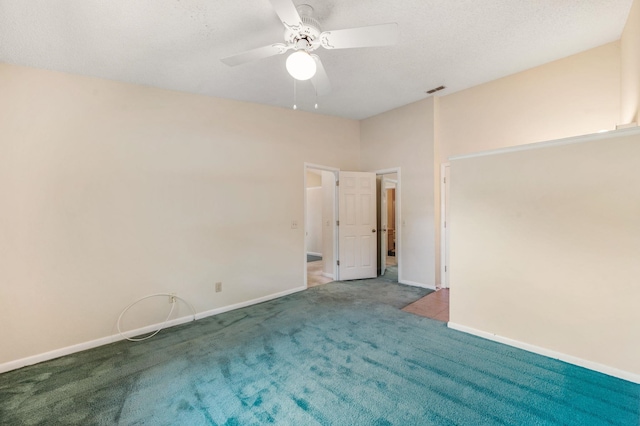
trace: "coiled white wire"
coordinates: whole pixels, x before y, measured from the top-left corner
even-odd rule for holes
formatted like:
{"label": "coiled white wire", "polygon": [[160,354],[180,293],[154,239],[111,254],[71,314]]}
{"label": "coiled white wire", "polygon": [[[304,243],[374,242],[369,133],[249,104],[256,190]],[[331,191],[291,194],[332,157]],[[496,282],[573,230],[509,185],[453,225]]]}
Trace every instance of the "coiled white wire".
{"label": "coiled white wire", "polygon": [[[196,310],[189,302],[182,298],[178,296],[168,293],[158,293],[143,297],[135,301],[126,307],[120,314],[117,321],[117,329],[119,334],[125,339],[129,341],[136,342],[143,341],[149,339],[157,334],[164,328],[172,314],[176,303],[176,298],[182,301],[193,311],[193,321],[197,320],[196,319]],[[168,297],[172,298],[171,307],[170,311],[165,320],[162,324],[160,328],[148,336],[140,338],[132,338],[125,336],[121,330],[120,326],[121,320],[125,313],[132,307],[138,303],[146,299],[159,296]]]}

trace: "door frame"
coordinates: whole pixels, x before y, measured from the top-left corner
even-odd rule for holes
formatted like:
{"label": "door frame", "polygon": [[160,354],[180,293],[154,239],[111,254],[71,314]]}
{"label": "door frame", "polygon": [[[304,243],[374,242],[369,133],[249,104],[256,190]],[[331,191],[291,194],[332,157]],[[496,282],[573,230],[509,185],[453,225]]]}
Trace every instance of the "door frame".
{"label": "door frame", "polygon": [[450,176],[448,180],[450,163],[446,162],[441,164],[440,175],[440,243],[440,261],[441,273],[440,288],[449,288],[449,277],[450,269],[448,264],[449,242],[448,228],[447,226],[448,218],[447,199],[449,194]]}
{"label": "door frame", "polygon": [[[307,175],[308,169],[320,170],[330,172],[334,174],[334,179],[337,183],[340,169],[333,167],[304,162],[303,172],[303,229],[304,233],[303,250],[303,267],[304,287],[308,289],[307,268],[307,254],[306,250],[307,246],[307,235],[308,231],[307,214]],[[338,232],[336,222],[337,219],[333,221],[333,234],[334,260],[339,258],[338,245]],[[336,187],[334,184],[334,218],[338,218],[338,192]],[[334,280],[339,281],[339,270],[334,261]]]}
{"label": "door frame", "polygon": [[402,205],[401,174],[401,167],[393,167],[395,168],[390,168],[378,170],[374,173],[379,176],[390,174],[396,174],[397,178],[395,196],[395,203],[396,207],[395,211],[396,227],[396,260],[398,268],[398,283],[403,283],[403,267],[401,252],[402,254],[402,222],[401,209]]}

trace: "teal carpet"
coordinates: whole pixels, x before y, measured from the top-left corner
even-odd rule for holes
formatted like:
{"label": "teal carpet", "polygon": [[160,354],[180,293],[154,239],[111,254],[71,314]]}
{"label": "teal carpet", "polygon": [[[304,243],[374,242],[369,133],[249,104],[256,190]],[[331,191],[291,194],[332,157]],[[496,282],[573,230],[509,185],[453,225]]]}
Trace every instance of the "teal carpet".
{"label": "teal carpet", "polygon": [[121,342],[0,375],[0,423],[4,425],[42,424],[123,425],[458,425],[638,425],[640,417],[640,386],[557,361],[448,329],[446,324],[399,311],[429,291],[378,279],[355,282],[334,282],[280,299],[165,330],[149,341],[139,343]]}

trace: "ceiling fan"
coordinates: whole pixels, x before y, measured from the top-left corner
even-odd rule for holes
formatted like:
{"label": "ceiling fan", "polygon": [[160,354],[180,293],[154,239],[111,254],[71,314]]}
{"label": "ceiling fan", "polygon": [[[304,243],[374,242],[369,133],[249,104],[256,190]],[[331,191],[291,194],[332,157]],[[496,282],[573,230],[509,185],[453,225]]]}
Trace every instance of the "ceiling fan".
{"label": "ceiling fan", "polygon": [[284,35],[285,43],[276,43],[220,59],[225,65],[233,66],[285,53],[290,50],[295,50],[287,59],[286,64],[287,70],[291,76],[298,80],[311,80],[317,94],[321,95],[327,93],[331,87],[328,77],[320,59],[317,55],[310,53],[321,47],[328,49],[337,49],[395,45],[398,40],[398,29],[397,23],[391,23],[355,28],[321,32],[319,22],[311,17],[314,8],[306,4],[296,7],[291,0],[269,0],[285,28]]}

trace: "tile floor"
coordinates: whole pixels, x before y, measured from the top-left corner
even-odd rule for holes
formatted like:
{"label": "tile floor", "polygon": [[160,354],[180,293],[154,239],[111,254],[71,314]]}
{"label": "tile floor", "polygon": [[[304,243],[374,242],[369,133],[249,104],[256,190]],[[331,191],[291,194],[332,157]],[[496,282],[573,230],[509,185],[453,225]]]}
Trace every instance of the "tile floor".
{"label": "tile floor", "polygon": [[405,307],[402,310],[410,313],[445,322],[449,322],[449,289],[440,289]]}

